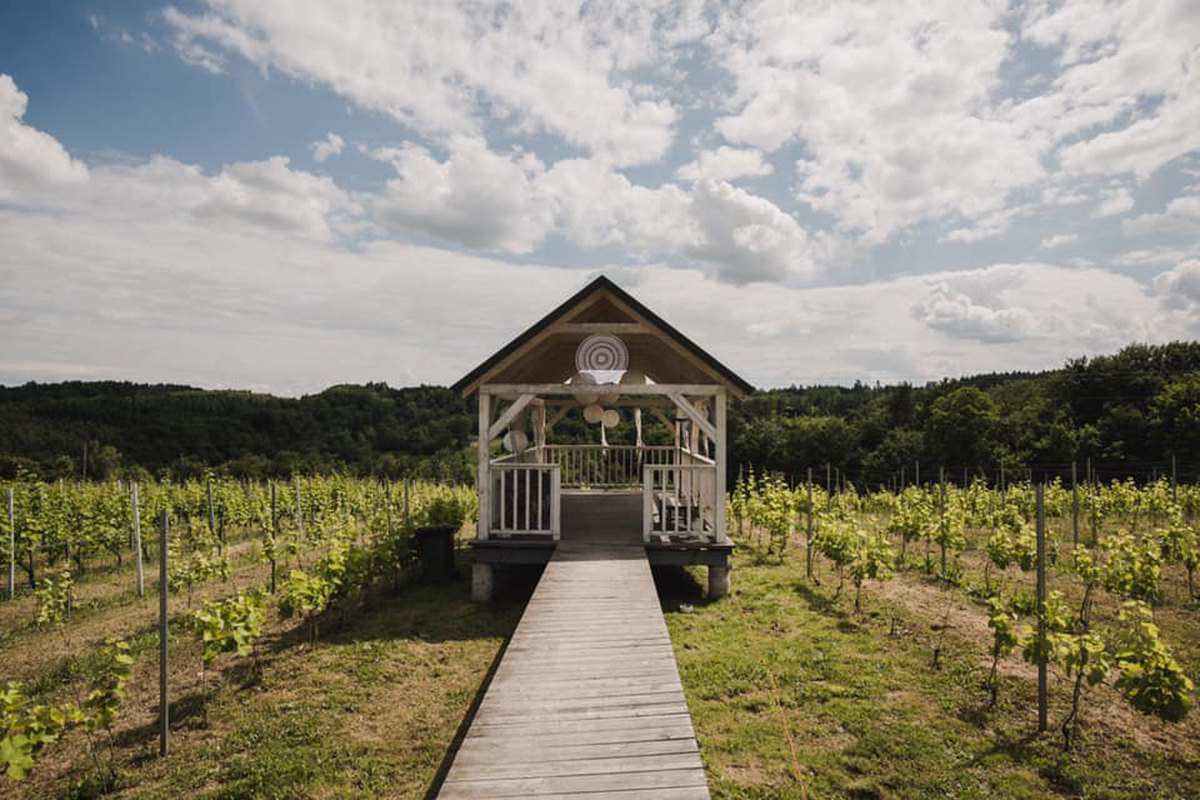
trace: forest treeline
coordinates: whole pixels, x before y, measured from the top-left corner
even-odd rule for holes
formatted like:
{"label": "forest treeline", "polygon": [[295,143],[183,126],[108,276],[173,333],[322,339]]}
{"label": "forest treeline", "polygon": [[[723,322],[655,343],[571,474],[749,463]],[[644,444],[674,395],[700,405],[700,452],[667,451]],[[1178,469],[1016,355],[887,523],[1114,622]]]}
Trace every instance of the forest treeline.
{"label": "forest treeline", "polygon": [[[1181,480],[1200,480],[1200,342],[1130,346],[1113,355],[1069,360],[1062,368],[1039,373],[986,374],[926,384],[793,387],[760,391],[730,406],[730,479],[745,467],[782,472],[800,480],[810,467],[822,481],[827,471],[862,486],[913,480],[919,463],[923,480],[933,479],[942,466],[953,480],[981,475],[996,479],[1002,466],[1013,477],[1069,476],[1073,462],[1082,477],[1088,465],[1102,479],[1131,476],[1140,480],[1169,474],[1174,463]],[[114,382],[65,382],[0,388],[0,476],[11,477],[21,472],[42,477],[195,476],[209,469],[249,478],[338,471],[381,476],[470,480],[475,460],[468,446],[476,426],[474,404],[441,387],[392,388],[383,384],[343,385],[297,399],[255,393]],[[567,420],[555,430],[558,441],[596,441],[598,433],[578,420]],[[632,426],[626,423],[612,441],[629,439]],[[666,435],[647,426],[648,439]]]}

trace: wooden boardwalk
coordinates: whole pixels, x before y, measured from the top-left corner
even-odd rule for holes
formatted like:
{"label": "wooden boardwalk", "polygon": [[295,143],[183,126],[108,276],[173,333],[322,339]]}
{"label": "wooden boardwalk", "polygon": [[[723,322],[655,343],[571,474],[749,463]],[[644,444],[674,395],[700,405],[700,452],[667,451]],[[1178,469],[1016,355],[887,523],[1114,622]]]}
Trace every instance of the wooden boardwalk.
{"label": "wooden boardwalk", "polygon": [[531,797],[542,798],[655,798],[679,800],[709,797],[692,725],[649,565],[641,546],[564,538],[534,592],[437,797],[441,799]]}

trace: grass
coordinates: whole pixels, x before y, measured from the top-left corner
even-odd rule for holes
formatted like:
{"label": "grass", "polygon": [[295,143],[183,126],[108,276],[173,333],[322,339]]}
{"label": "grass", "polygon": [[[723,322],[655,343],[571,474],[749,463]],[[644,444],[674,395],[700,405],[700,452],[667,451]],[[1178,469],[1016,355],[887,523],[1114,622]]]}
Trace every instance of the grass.
{"label": "grass", "polygon": [[[1194,725],[1172,731],[1163,724],[1123,712],[1109,720],[1107,704],[1121,703],[1114,693],[1097,692],[1080,751],[1062,756],[1054,723],[1065,714],[1066,688],[1055,680],[1050,733],[1036,736],[1033,681],[1017,673],[1006,676],[997,709],[986,708],[986,654],[978,643],[940,625],[939,615],[885,602],[866,590],[862,614],[853,613],[853,597],[805,582],[802,556],[782,565],[770,562],[751,544],[735,554],[734,591],[728,600],[708,605],[675,586],[665,602],[669,628],[713,795],[717,798],[1085,797],[1090,798],[1194,797],[1197,761],[1183,740],[1194,733]],[[940,649],[938,669],[933,668],[933,647]],[[1121,730],[1131,717],[1140,730]],[[920,581],[906,574],[893,580]]]}
{"label": "grass", "polygon": [[[420,797],[439,778],[452,743],[493,662],[519,618],[528,587],[517,587],[510,598],[485,607],[470,603],[468,581],[442,585],[411,584],[398,593],[373,593],[366,607],[333,613],[322,626],[322,638],[312,646],[296,621],[273,622],[261,642],[258,661],[223,654],[201,679],[199,645],[189,633],[173,630],[171,644],[172,723],[171,752],[165,760],[157,757],[157,661],[152,652],[138,655],[133,683],[115,732],[116,797],[279,798],[308,797]],[[0,797],[83,797],[98,794],[82,738],[75,735],[48,753],[27,783],[0,782]],[[55,662],[48,670],[47,684],[86,669],[85,663]]]}
{"label": "grass", "polygon": [[[1110,689],[1097,689],[1085,709],[1082,743],[1070,757],[1062,755],[1054,725],[1064,717],[1067,689],[1060,676],[1052,676],[1051,733],[1036,736],[1033,672],[1017,658],[1006,661],[998,706],[989,710],[983,684],[989,662],[978,628],[967,624],[985,612],[966,592],[907,571],[883,586],[867,583],[861,613],[853,612],[852,586],[835,598],[826,564],[819,587],[805,580],[802,550],[780,564],[753,542],[743,542],[735,554],[733,592],[727,600],[707,604],[696,576],[676,569],[656,572],[675,651],[714,798],[1092,798],[1191,797],[1200,767],[1200,723],[1194,717],[1175,727],[1136,715]],[[121,623],[134,635],[135,677],[113,740],[117,798],[422,797],[446,770],[448,755],[493,663],[520,616],[533,576],[489,607],[470,604],[468,582],[410,585],[397,593],[373,592],[365,604],[329,615],[314,646],[297,621],[270,620],[257,660],[224,655],[201,677],[199,646],[190,633],[173,624],[171,640],[172,750],[166,759],[157,758],[157,636],[143,625],[152,608],[109,608],[80,623],[81,630]],[[27,784],[0,780],[0,797],[88,797],[100,794],[81,736],[75,735],[48,753]],[[40,634],[15,642],[37,691],[49,695],[93,668],[91,649],[50,654],[51,634]],[[1171,606],[1171,623],[1196,635],[1194,611]]]}

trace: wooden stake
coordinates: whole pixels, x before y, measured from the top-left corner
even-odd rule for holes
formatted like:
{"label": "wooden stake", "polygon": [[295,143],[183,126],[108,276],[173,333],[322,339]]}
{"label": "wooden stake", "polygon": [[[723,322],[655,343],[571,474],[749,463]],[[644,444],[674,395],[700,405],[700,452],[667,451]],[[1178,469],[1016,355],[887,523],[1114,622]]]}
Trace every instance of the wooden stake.
{"label": "wooden stake", "polygon": [[161,514],[159,522],[159,634],[160,638],[159,659],[159,755],[165,757],[168,753],[169,715],[168,679],[168,533],[169,523],[168,512],[164,510]]}
{"label": "wooden stake", "polygon": [[15,563],[16,559],[15,530],[14,497],[13,488],[7,488],[7,509],[10,533],[10,561],[8,579],[8,591],[10,600],[14,598],[15,594]]}
{"label": "wooden stake", "polygon": [[1078,493],[1077,470],[1077,462],[1073,461],[1071,467],[1072,495],[1072,516],[1073,544],[1075,548],[1078,548],[1079,540],[1079,504]]}
{"label": "wooden stake", "polygon": [[139,597],[144,597],[144,571],[142,545],[140,525],[140,509],[138,487],[136,482],[131,485],[131,494],[133,518],[133,535],[135,555],[136,575],[136,586]]}
{"label": "wooden stake", "polygon": [[[1175,453],[1171,453],[1171,503],[1177,503],[1181,500],[1178,496],[1178,485],[1180,485],[1180,473],[1178,473],[1177,465],[1175,461]],[[12,488],[8,493],[8,497],[12,498]]]}
{"label": "wooden stake", "polygon": [[302,493],[300,474],[294,476],[295,505],[298,542],[303,540],[303,532]]}
{"label": "wooden stake", "polygon": [[941,576],[944,581],[946,578],[946,517],[946,499],[945,468],[941,467],[939,471],[940,497],[939,495],[939,521],[941,568]]}
{"label": "wooden stake", "polygon": [[207,485],[208,521],[210,534],[215,534],[216,530],[215,513],[212,480],[210,476],[206,481]]}
{"label": "wooden stake", "polygon": [[813,486],[812,469],[810,466],[807,471],[807,492],[808,496],[807,513],[806,546],[806,576],[810,581],[813,577],[812,568],[812,546],[813,524]]}
{"label": "wooden stake", "polygon": [[270,562],[270,592],[273,596],[276,592],[276,549],[278,545],[278,538],[277,493],[276,485],[272,482],[270,485],[271,491],[271,529],[269,534],[272,538],[272,544]]}
{"label": "wooden stake", "polygon": [[[1036,488],[1036,598],[1038,613],[1038,638],[1044,642],[1046,632],[1045,627],[1046,605],[1045,531],[1044,484],[1039,483]],[[1038,733],[1045,732],[1048,726],[1048,686],[1047,665],[1044,661],[1038,664]]]}

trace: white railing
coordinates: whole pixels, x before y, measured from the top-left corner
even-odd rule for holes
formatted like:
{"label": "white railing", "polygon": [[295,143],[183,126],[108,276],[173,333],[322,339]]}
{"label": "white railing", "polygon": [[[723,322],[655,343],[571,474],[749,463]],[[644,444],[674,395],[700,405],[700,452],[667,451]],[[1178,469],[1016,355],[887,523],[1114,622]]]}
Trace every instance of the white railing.
{"label": "white railing", "polygon": [[490,465],[491,497],[490,536],[535,535],[549,536],[555,540],[560,539],[561,525],[561,509],[560,502],[561,470],[557,464],[540,463],[494,462]]}
{"label": "white railing", "polygon": [[637,489],[642,486],[642,471],[646,466],[674,464],[678,459],[677,449],[672,446],[598,445],[546,445],[543,449],[544,462],[560,465],[562,473],[562,487],[569,488],[614,489],[619,488]]}
{"label": "white railing", "polygon": [[715,505],[718,495],[716,491],[716,467],[707,459],[697,456],[689,456],[695,463],[655,466],[645,466],[643,474],[643,538],[646,543],[655,538],[717,539]]}

